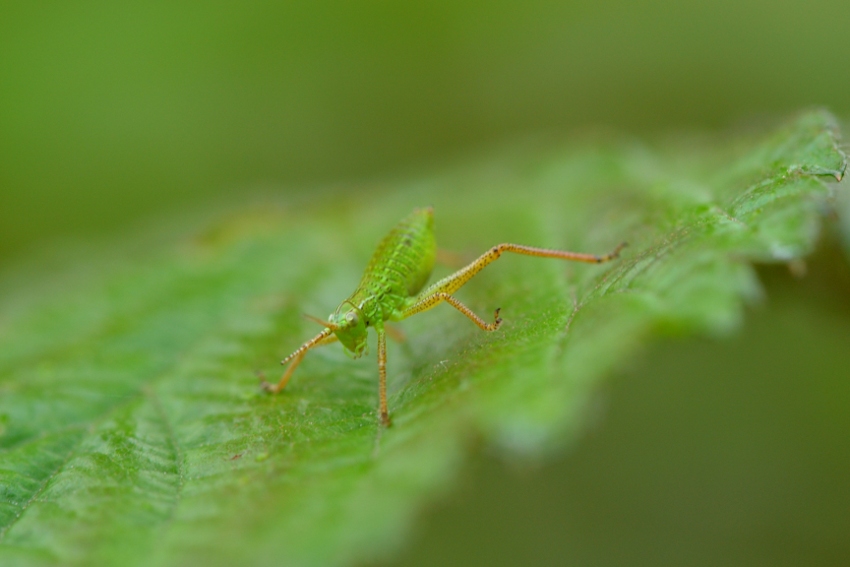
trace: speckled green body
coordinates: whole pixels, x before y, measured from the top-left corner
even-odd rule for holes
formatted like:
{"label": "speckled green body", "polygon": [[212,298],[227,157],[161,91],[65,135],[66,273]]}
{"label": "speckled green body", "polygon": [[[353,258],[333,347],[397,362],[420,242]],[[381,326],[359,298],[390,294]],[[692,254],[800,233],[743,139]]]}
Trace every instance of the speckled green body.
{"label": "speckled green body", "polygon": [[364,354],[366,343],[366,330],[369,326],[382,327],[385,320],[400,319],[402,309],[408,306],[426,284],[433,269],[436,253],[433,209],[429,207],[415,210],[395,226],[378,245],[364,273],[358,286],[350,297],[340,304],[329,320],[339,327],[335,332],[340,341],[356,358]]}
{"label": "speckled green body", "polygon": [[274,393],[284,388],[293,372],[309,349],[339,341],[351,357],[357,358],[366,353],[368,327],[372,326],[377,330],[380,413],[382,425],[389,426],[386,380],[386,330],[383,323],[388,320],[399,320],[427,310],[443,302],[448,303],[466,316],[484,331],[495,331],[501,326],[500,309],[495,309],[493,322],[487,323],[452,295],[481,270],[507,252],[532,256],[593,263],[607,262],[617,257],[625,242],[604,256],[504,243],[494,246],[469,264],[424,289],[432,270],[436,255],[433,209],[429,207],[416,210],[397,224],[379,244],[353,294],[339,305],[326,322],[308,317],[325,326],[322,331],[283,360],[282,364],[292,363],[275,386],[263,381],[263,388]]}

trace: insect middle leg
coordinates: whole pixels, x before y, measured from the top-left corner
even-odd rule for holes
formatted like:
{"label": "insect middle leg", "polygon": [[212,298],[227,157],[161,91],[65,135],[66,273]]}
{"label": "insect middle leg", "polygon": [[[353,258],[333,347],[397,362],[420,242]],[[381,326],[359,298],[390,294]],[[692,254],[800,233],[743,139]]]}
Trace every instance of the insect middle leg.
{"label": "insect middle leg", "polygon": [[383,326],[376,326],[378,337],[378,357],[380,413],[381,421],[384,426],[388,426],[391,424],[388,413],[388,408],[386,390],[386,334]]}

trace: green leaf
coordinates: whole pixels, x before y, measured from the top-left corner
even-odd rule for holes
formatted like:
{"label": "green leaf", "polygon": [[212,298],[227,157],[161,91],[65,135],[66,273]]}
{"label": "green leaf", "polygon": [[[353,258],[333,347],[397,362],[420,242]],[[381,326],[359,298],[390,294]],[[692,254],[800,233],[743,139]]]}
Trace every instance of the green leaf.
{"label": "green leaf", "polygon": [[[178,220],[117,243],[73,251],[64,250],[5,273],[0,306],[0,564],[6,565],[340,565],[384,556],[400,545],[419,506],[449,484],[468,444],[479,439],[509,455],[538,454],[561,446],[578,431],[592,385],[654,336],[667,333],[728,332],[740,323],[743,303],[760,295],[752,262],[792,262],[806,255],[816,243],[821,215],[846,167],[831,116],[812,111],[763,138],[679,139],[650,146],[624,141],[509,152],[483,163],[354,193],[328,193],[308,202],[272,197]],[[376,241],[412,207],[427,204],[436,206],[438,243],[466,258],[504,241],[601,253],[628,239],[630,245],[618,262],[597,266],[506,255],[457,294],[482,316],[501,306],[505,324],[497,333],[482,333],[448,305],[403,322],[408,342],[389,345],[390,407],[395,425],[385,430],[376,420],[377,370],[373,356],[351,361],[335,346],[310,352],[285,392],[273,397],[259,392],[257,371],[274,378],[281,370],[276,362],[317,331],[300,313],[327,314],[352,291]]]}

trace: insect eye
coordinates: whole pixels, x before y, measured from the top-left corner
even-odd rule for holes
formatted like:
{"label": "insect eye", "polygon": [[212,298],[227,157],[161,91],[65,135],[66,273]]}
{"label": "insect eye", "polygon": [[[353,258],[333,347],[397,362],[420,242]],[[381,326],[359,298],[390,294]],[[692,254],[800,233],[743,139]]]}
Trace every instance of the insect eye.
{"label": "insect eye", "polygon": [[346,314],[346,320],[352,325],[356,325],[358,321],[358,318],[356,313],[352,311]]}

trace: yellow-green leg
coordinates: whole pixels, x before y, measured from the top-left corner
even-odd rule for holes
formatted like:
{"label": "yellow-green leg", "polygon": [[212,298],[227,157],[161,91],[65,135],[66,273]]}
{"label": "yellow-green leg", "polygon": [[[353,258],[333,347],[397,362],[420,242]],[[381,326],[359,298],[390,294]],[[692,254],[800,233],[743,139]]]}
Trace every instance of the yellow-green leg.
{"label": "yellow-green leg", "polygon": [[271,393],[277,393],[285,388],[290,378],[308,350],[315,347],[335,343],[338,339],[330,328],[327,328],[305,343],[294,352],[281,361],[282,365],[291,362],[290,366],[286,370],[279,382],[273,385],[263,380],[261,387],[265,390]]}
{"label": "yellow-green leg", "polygon": [[444,301],[450,304],[463,313],[484,330],[491,331],[496,329],[500,326],[499,310],[496,310],[496,321],[490,325],[486,323],[468,308],[450,294],[459,289],[486,266],[497,259],[505,252],[511,252],[531,256],[552,258],[589,263],[603,263],[617,258],[625,243],[620,244],[611,253],[600,256],[588,254],[532,247],[508,243],[504,243],[493,247],[470,264],[430,286],[416,297],[406,309],[402,310],[401,319],[429,309]]}
{"label": "yellow-green leg", "polygon": [[386,389],[386,334],[382,326],[376,326],[376,330],[378,335],[378,357],[380,413],[381,421],[384,426],[388,426],[391,424],[388,413],[388,409]]}
{"label": "yellow-green leg", "polygon": [[457,309],[475,323],[481,329],[487,331],[494,331],[500,327],[502,320],[499,316],[500,308],[495,310],[495,321],[488,324],[464,304],[454,297],[444,292],[437,292],[422,298],[406,309],[402,313],[404,318],[429,309],[444,301],[448,303]]}

